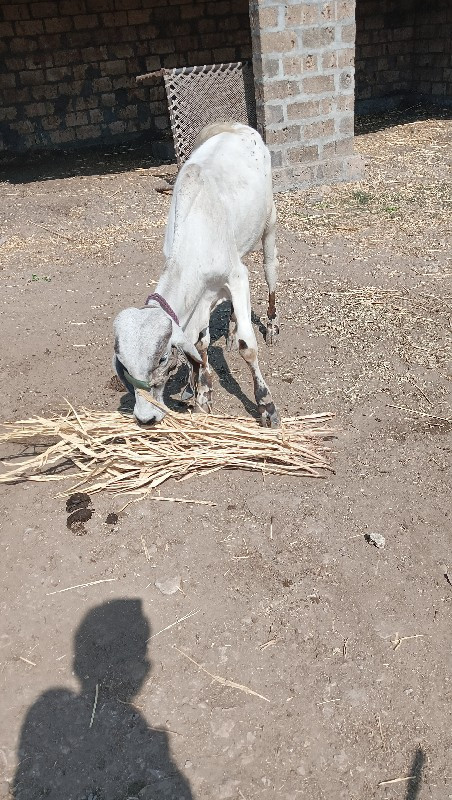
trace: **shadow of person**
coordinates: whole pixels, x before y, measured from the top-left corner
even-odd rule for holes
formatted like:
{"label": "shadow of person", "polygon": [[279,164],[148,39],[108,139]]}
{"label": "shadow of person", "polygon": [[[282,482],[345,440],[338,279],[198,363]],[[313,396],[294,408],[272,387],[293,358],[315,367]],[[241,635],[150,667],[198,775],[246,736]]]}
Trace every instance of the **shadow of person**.
{"label": "shadow of person", "polygon": [[147,800],[192,800],[189,784],[172,761],[166,732],[149,726],[132,702],[150,673],[151,665],[146,652],[150,629],[139,599],[116,599],[89,610],[75,634],[73,667],[81,685],[80,694],[61,688],[53,688],[44,693],[29,710],[22,727],[18,755],[18,764],[12,791],[14,800],[122,800],[139,796]]}
{"label": "shadow of person", "polygon": [[410,770],[410,775],[412,776],[412,780],[408,785],[405,800],[416,800],[420,792],[422,781],[422,773],[425,760],[425,755],[423,749],[418,745],[414,754]]}

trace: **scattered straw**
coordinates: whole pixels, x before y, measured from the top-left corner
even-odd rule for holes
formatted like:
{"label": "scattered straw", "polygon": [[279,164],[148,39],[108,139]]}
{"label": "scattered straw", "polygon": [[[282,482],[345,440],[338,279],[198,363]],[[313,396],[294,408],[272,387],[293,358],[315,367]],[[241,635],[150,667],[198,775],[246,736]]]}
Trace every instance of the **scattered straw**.
{"label": "scattered straw", "polygon": [[[153,501],[168,502],[195,505],[204,505],[216,507],[217,503],[205,500],[201,500],[181,498],[157,496],[153,496],[148,493],[147,492],[145,498]],[[144,497],[138,497],[130,500],[121,507],[118,511],[118,515],[124,511],[127,507],[133,503],[141,501]]]}
{"label": "scattered straw", "polygon": [[181,623],[199,613],[200,609],[197,609],[193,611],[175,621],[164,628],[151,635],[147,641],[149,641],[153,638]]}
{"label": "scattered straw", "polygon": [[99,684],[97,682],[95,690],[95,696],[93,708],[90,723],[89,728],[90,730],[93,724],[95,713],[97,705],[98,697]]}
{"label": "scattered straw", "polygon": [[22,656],[19,656],[19,659],[25,663],[26,663],[34,667],[36,666],[36,663]]}
{"label": "scattered straw", "polygon": [[429,397],[428,396],[420,386],[414,381],[413,377],[409,374],[408,375],[408,379],[410,382],[416,389],[424,398],[428,403],[431,407],[433,404]]}
{"label": "scattered straw", "polygon": [[402,636],[401,638],[397,632],[394,639],[391,642],[394,651],[398,649],[403,641],[405,641],[419,638],[423,638],[427,635],[423,634],[419,634],[408,636]]}
{"label": "scattered straw", "polygon": [[378,727],[382,743],[383,749],[387,750],[386,749],[386,745],[384,736],[382,728],[380,715],[378,714],[376,718],[377,719]]}
{"label": "scattered straw", "polygon": [[342,701],[341,700],[341,698],[333,698],[335,699],[331,699],[323,701],[317,702],[316,705],[320,706],[326,704],[338,702]]}
{"label": "scattered straw", "polygon": [[63,239],[67,241],[73,241],[73,237],[66,235],[68,234],[63,234],[60,232],[53,230],[41,223],[35,222],[33,222],[33,224],[42,228],[52,235]]}
{"label": "scattered straw", "polygon": [[200,664],[187,654],[175,646],[172,647],[192,663],[196,665],[199,669],[210,677],[216,682],[220,683],[221,685],[241,691],[247,694],[255,696],[269,703],[270,699],[241,684],[231,681],[220,676],[213,674],[207,670]]}
{"label": "scattered straw", "polygon": [[388,407],[400,410],[409,413],[446,423],[452,424],[452,417],[442,417],[429,413],[420,411],[406,407],[396,405],[388,404]]}
{"label": "scattered straw", "polygon": [[411,780],[413,780],[417,777],[413,775],[414,776],[400,777],[396,778],[379,782],[377,786],[385,786],[402,782],[405,782]]}
{"label": "scattered straw", "polygon": [[[450,125],[446,111],[444,119],[433,119],[419,107],[415,111],[390,114],[382,127],[380,118],[357,118],[355,144],[358,151],[366,160],[365,180],[354,184],[340,184],[323,191],[317,186],[307,191],[282,194],[277,197],[278,218],[282,227],[302,234],[308,244],[317,249],[318,243],[338,233],[347,247],[353,248],[353,256],[363,260],[397,247],[398,254],[408,256],[414,263],[421,257],[419,267],[425,272],[433,256],[448,252],[447,224],[451,197],[450,181],[446,181],[447,169],[447,154],[450,149]],[[428,236],[426,239],[426,220],[428,220]]]}
{"label": "scattered straw", "polygon": [[150,562],[152,560],[149,551],[147,547],[146,541],[143,535],[141,535],[141,541],[145,555],[146,561]]}
{"label": "scattered straw", "polygon": [[[324,442],[334,434],[329,424],[333,414],[327,413],[285,418],[280,429],[260,428],[254,419],[198,414],[177,414],[169,410],[161,423],[152,427],[138,426],[133,417],[116,412],[110,413],[82,409],[78,412],[70,405],[68,413],[48,419],[39,417],[4,424],[5,432],[0,435],[0,441],[34,443],[47,439],[52,441],[46,450],[19,463],[0,476],[0,483],[12,482],[18,479],[36,481],[59,481],[77,477],[77,481],[62,494],[67,495],[82,487],[91,493],[107,489],[113,492],[126,492],[139,495],[156,488],[170,478],[183,480],[193,475],[205,475],[225,468],[264,471],[268,474],[320,477],[332,469],[326,460],[329,449]],[[77,470],[69,473],[62,468],[71,465]]]}
{"label": "scattered straw", "polygon": [[103,579],[72,586],[50,592],[45,595],[49,596],[79,588],[82,588],[103,583],[105,582],[109,582],[117,580],[116,578],[112,578],[108,579]]}
{"label": "scattered straw", "polygon": [[274,639],[268,640],[267,642],[260,644],[258,650],[263,651],[269,647],[273,645],[278,641],[277,637],[272,638]]}

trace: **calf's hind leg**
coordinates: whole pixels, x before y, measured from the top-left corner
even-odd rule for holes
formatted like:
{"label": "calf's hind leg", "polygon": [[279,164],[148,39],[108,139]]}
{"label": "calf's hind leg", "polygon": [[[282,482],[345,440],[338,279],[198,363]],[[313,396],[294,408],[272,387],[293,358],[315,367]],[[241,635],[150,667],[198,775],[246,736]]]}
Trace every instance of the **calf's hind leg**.
{"label": "calf's hind leg", "polygon": [[276,224],[276,208],[274,203],[273,203],[271,212],[266,224],[263,235],[264,270],[269,293],[268,300],[266,337],[266,343],[270,346],[276,343],[279,333],[279,317],[276,309],[275,294],[278,271],[278,265],[277,252],[275,240]]}
{"label": "calf's hind leg", "polygon": [[231,291],[237,323],[237,336],[240,354],[249,366],[253,377],[254,393],[260,416],[262,427],[278,427],[280,423],[280,416],[275,406],[269,389],[260,370],[257,354],[257,342],[251,322],[248,275],[246,269],[242,264],[242,272],[234,287],[231,287]]}

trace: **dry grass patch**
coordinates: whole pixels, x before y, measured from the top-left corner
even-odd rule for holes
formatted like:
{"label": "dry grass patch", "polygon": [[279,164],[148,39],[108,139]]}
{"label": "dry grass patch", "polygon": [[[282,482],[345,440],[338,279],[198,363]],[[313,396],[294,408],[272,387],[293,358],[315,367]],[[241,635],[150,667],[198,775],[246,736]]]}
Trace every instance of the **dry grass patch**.
{"label": "dry grass patch", "polygon": [[[328,413],[284,418],[280,429],[262,429],[251,419],[199,414],[179,414],[169,411],[161,423],[152,427],[139,426],[133,418],[120,413],[94,412],[84,408],[77,412],[71,407],[68,413],[48,419],[40,417],[4,424],[4,433],[0,435],[1,442],[39,443],[50,440],[50,444],[41,452],[8,469],[0,478],[2,484],[22,479],[34,481],[57,481],[78,478],[66,493],[81,487],[92,493],[107,489],[113,492],[143,493],[156,488],[170,478],[182,480],[194,475],[204,475],[223,469],[240,469],[258,471],[265,474],[320,477],[332,469],[327,459],[329,449],[325,441],[334,435],[329,423],[333,415]],[[70,473],[61,471],[65,466],[75,468]]]}

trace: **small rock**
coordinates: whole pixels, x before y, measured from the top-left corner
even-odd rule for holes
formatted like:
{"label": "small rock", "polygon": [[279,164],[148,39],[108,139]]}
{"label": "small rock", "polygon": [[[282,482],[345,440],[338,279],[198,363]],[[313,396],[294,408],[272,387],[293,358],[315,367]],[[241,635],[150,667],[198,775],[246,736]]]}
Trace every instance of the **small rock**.
{"label": "small rock", "polygon": [[373,532],[366,534],[365,538],[367,542],[372,544],[379,549],[383,549],[385,546],[385,537],[378,533]]}
{"label": "small rock", "polygon": [[112,526],[117,524],[119,519],[118,514],[114,512],[109,512],[105,520],[105,524],[109,525],[113,525]]}
{"label": "small rock", "polygon": [[154,585],[162,594],[167,595],[172,595],[181,590],[181,577],[179,574],[178,576],[164,580],[156,580]]}

